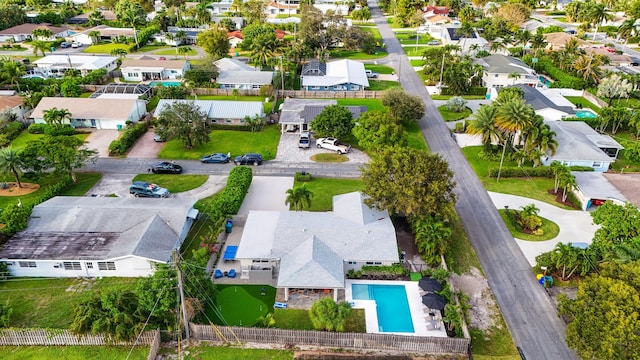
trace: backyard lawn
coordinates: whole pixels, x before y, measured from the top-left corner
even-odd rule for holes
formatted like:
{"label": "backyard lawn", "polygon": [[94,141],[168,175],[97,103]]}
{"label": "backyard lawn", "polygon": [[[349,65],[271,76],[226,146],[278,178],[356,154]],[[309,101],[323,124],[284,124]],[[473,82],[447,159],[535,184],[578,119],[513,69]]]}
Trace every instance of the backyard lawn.
{"label": "backyard lawn", "polygon": [[[402,45],[415,45],[417,40],[417,45],[425,45],[434,38],[426,34],[417,34],[414,32],[396,32],[395,35],[396,37]],[[416,34],[419,37],[416,40]]]}
{"label": "backyard lawn", "polygon": [[[477,175],[487,190],[495,192],[516,195],[530,198],[542,201],[564,209],[574,210],[555,201],[556,196],[548,193],[548,189],[553,189],[553,178],[534,177],[524,178],[503,178],[498,181],[494,178],[490,178],[487,176],[490,168],[499,168],[499,161],[493,161],[480,159],[478,155],[483,147],[481,146],[462,147],[462,152]],[[503,167],[513,167],[517,166],[515,161],[505,161]],[[526,169],[528,165],[526,165],[522,168]]]}
{"label": "backyard lawn", "polygon": [[324,178],[314,178],[309,182],[302,182],[296,181],[293,186],[299,186],[306,183],[306,187],[312,191],[314,195],[311,201],[311,208],[305,208],[306,211],[332,211],[332,200],[334,195],[343,194],[356,191],[361,191],[363,188],[363,184],[361,180],[357,179],[346,179]]}
{"label": "backyard lawn", "polygon": [[601,108],[591,102],[585,98],[581,96],[565,96],[565,98],[575,105],[582,105],[583,108],[588,108],[592,110],[597,113],[599,113]]}
{"label": "backyard lawn", "polygon": [[252,132],[232,130],[214,130],[209,133],[210,142],[186,151],[180,141],[176,140],[172,140],[167,142],[157,157],[165,159],[199,160],[202,156],[213,153],[224,153],[231,152],[232,157],[248,153],[259,153],[263,156],[264,160],[270,160],[275,158],[275,157],[280,136],[280,132],[277,126],[266,126],[261,132]]}
{"label": "backyard lawn", "polygon": [[[217,288],[219,292],[215,299],[215,305],[218,311],[214,314],[212,309],[207,309],[207,316],[214,321],[214,323],[232,326],[253,326],[259,322],[259,318],[272,311],[275,299],[276,289],[270,286],[262,285],[218,285]],[[264,289],[264,295],[263,295],[262,289]]]}
{"label": "backyard lawn", "polygon": [[[276,323],[274,327],[284,329],[309,330],[314,330],[309,314],[308,310],[300,309],[274,309],[274,318],[276,319]],[[345,320],[345,332],[351,332],[362,333],[366,332],[366,323],[364,309],[352,309],[352,314]]]}
{"label": "backyard lawn", "polygon": [[461,119],[465,119],[471,115],[472,111],[467,107],[464,111],[460,112],[456,112],[448,110],[446,105],[442,105],[438,107],[438,110],[442,116],[445,122],[461,120]]}
{"label": "backyard lawn", "polygon": [[418,123],[405,121],[402,124],[407,132],[408,137],[407,142],[408,147],[416,149],[428,151],[428,147],[426,143],[425,139],[419,126]]}
{"label": "backyard lawn", "polygon": [[[26,129],[21,132],[19,136],[11,142],[11,147],[15,150],[21,149],[26,146],[27,143],[31,141],[36,140],[46,135],[42,134],[30,134],[27,129]],[[89,133],[81,133],[73,135],[84,142],[89,135]]]}
{"label": "backyard lawn", "polygon": [[98,360],[126,359],[137,360],[146,360],[150,350],[147,345],[135,347],[132,352],[130,346],[0,346],[0,351],[5,359],[20,360],[45,359],[76,360],[83,360],[87,359]]}
{"label": "backyard lawn", "polygon": [[393,89],[397,89],[401,88],[401,86],[397,81],[387,80],[375,80],[369,79],[369,87],[365,89],[372,91],[383,91]]}
{"label": "backyard lawn", "polygon": [[121,289],[134,289],[136,278],[103,277],[90,279],[76,278],[12,278],[7,281],[0,282],[0,303],[8,303],[13,310],[10,322],[10,327],[30,328],[68,328],[72,321],[72,305],[79,297],[82,292],[89,291],[105,290],[110,288]]}
{"label": "backyard lawn", "polygon": [[382,103],[381,99],[337,99],[338,105],[345,106],[366,106],[368,111],[386,111],[386,109]]}
{"label": "backyard lawn", "polygon": [[143,181],[156,184],[168,190],[172,193],[178,193],[188,191],[199,187],[205,183],[208,179],[208,175],[182,175],[160,174],[139,174],[134,177],[132,181]]}
{"label": "backyard lawn", "polygon": [[365,69],[371,70],[372,72],[376,72],[380,74],[392,74],[395,70],[391,67],[383,65],[371,64],[366,64],[364,65]]}
{"label": "backyard lawn", "polygon": [[131,47],[130,46],[129,44],[125,44],[107,43],[108,44],[104,44],[92,45],[83,50],[84,53],[90,53],[109,54],[115,49],[123,49],[129,51],[127,50]]}
{"label": "backyard lawn", "polygon": [[[185,56],[185,54],[181,53],[178,52],[177,48],[168,48],[157,51],[154,52],[155,55],[173,55],[183,57]],[[189,46],[189,51],[186,53],[186,56],[193,56],[197,55],[197,51]]]}
{"label": "backyard lawn", "polygon": [[382,58],[388,55],[387,52],[377,48],[375,54],[369,54],[357,51],[338,50],[334,50],[330,52],[330,58],[335,59],[341,59],[362,60],[377,59]]}
{"label": "backyard lawn", "polygon": [[90,189],[102,178],[102,173],[97,173],[83,172],[76,174],[77,182],[70,187],[64,191],[59,194],[62,196],[85,196]]}

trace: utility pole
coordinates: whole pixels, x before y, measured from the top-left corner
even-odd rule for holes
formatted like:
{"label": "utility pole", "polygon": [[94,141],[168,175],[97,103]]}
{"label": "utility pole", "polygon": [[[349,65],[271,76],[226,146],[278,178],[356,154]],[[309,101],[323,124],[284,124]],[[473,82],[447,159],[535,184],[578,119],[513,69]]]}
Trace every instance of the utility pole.
{"label": "utility pole", "polygon": [[280,59],[280,67],[281,77],[282,89],[284,93],[284,81],[283,64],[283,59],[281,54]]}
{"label": "utility pole", "polygon": [[444,66],[445,57],[445,53],[443,53],[442,58],[441,70],[439,84],[438,82],[439,91],[439,95],[441,95],[442,91],[443,72]]}
{"label": "utility pole", "polygon": [[178,251],[174,249],[172,257],[174,265],[176,268],[178,284],[177,283],[179,292],[182,311],[183,321],[185,328],[185,338],[187,342],[190,337],[190,329],[189,331],[187,312],[185,305],[185,300],[183,286],[182,275],[180,266],[179,257],[177,252]]}

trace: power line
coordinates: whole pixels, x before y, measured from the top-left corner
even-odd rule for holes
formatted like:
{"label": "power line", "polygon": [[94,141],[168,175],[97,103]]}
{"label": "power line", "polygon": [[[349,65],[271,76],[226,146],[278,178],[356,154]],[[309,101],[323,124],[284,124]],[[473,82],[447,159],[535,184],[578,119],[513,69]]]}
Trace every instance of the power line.
{"label": "power line", "polygon": [[[156,301],[144,324],[132,346],[126,358],[128,360],[133,350],[138,342],[144,331],[151,317],[161,298],[162,294],[162,291],[158,296]],[[164,293],[164,288],[162,290]]]}

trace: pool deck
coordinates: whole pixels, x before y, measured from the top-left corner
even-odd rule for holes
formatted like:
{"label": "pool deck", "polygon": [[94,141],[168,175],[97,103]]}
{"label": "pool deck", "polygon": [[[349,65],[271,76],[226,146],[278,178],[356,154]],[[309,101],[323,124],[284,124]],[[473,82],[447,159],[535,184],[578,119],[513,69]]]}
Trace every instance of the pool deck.
{"label": "pool deck", "polygon": [[[429,330],[428,327],[432,322],[426,318],[425,310],[429,308],[422,304],[422,299],[418,282],[406,281],[382,281],[360,280],[345,280],[345,297],[346,301],[351,302],[354,308],[365,310],[366,328],[366,333],[376,333],[393,334],[411,336],[447,337],[446,331],[443,322],[439,321],[439,329]],[[352,284],[389,285],[404,285],[407,297],[414,329],[414,333],[400,332],[402,333],[384,332],[380,332],[378,326],[378,322],[376,310],[376,304],[374,300],[353,300],[352,295]]]}

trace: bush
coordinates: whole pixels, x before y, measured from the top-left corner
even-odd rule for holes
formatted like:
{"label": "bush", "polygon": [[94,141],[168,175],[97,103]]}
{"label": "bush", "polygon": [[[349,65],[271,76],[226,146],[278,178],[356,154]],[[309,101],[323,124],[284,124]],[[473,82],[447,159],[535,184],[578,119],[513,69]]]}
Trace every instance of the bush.
{"label": "bush", "polygon": [[[553,170],[548,166],[540,166],[536,167],[503,167],[500,176],[505,178],[514,177],[543,177],[552,178],[554,177]],[[572,171],[594,171],[593,167],[579,166],[571,166],[570,169]],[[497,177],[498,172],[499,168],[492,168],[488,170],[488,177]]]}
{"label": "bush", "polygon": [[227,130],[246,131],[251,131],[251,127],[247,125],[238,125],[218,124],[212,124],[207,126],[212,130]]}
{"label": "bush", "polygon": [[31,134],[44,134],[47,125],[43,124],[33,123],[35,124],[31,124],[28,128],[28,132]]}
{"label": "bush", "polygon": [[45,125],[44,132],[45,135],[52,136],[71,136],[75,134],[76,133],[74,128],[67,124],[60,127],[55,126]]}
{"label": "bush", "polygon": [[308,172],[296,172],[295,175],[295,181],[306,182],[308,182],[312,180],[312,177],[310,173]]}
{"label": "bush", "polygon": [[452,97],[447,101],[445,107],[446,105],[447,110],[459,113],[464,111],[466,108],[467,101],[463,98],[459,96],[456,96]]}
{"label": "bush", "polygon": [[148,126],[146,122],[142,121],[132,126],[129,126],[123,130],[119,138],[111,142],[109,146],[109,156],[117,156],[125,154],[135,143],[139,137],[143,135],[147,130]]}
{"label": "bush", "polygon": [[3,128],[1,132],[6,138],[9,142],[13,141],[14,139],[18,137],[24,128],[24,127],[23,123],[16,121],[12,121],[14,122],[10,122],[7,126]]}
{"label": "bush", "polygon": [[[487,88],[483,87],[471,86],[465,95],[477,95],[482,96],[486,95],[487,91]],[[441,94],[444,95],[461,95],[459,94],[453,94],[451,89],[447,87],[445,87],[441,89]]]}
{"label": "bush", "polygon": [[563,118],[562,121],[580,121],[584,122],[592,128],[595,129],[600,126],[601,120],[599,117],[593,118],[584,118],[570,117],[566,117],[568,118]]}
{"label": "bush", "polygon": [[216,199],[213,210],[217,217],[225,217],[229,215],[237,214],[251,184],[253,175],[251,168],[244,166],[239,166],[232,169],[229,175],[225,189],[222,192]]}
{"label": "bush", "polygon": [[531,62],[533,56],[529,55],[525,55],[525,62],[529,65],[541,70],[544,73],[548,75],[556,81],[551,83],[550,87],[555,88],[560,88],[583,89],[585,88],[587,84],[584,80],[569,74],[554,66],[550,59],[546,58],[540,58],[537,65]]}
{"label": "bush", "polygon": [[362,266],[361,270],[356,271],[352,269],[347,272],[347,277],[351,279],[367,278],[382,279],[392,280],[409,275],[409,270],[405,268],[400,264],[394,264],[389,266]]}

